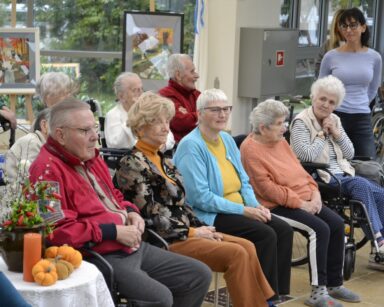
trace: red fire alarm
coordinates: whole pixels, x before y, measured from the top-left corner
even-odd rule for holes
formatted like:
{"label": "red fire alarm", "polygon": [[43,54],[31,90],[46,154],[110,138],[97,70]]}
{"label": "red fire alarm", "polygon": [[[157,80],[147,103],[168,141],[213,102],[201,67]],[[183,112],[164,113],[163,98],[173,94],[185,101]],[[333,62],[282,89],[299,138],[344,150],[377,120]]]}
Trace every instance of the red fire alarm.
{"label": "red fire alarm", "polygon": [[284,57],[285,51],[283,50],[280,50],[276,51],[276,67],[280,67],[284,66]]}

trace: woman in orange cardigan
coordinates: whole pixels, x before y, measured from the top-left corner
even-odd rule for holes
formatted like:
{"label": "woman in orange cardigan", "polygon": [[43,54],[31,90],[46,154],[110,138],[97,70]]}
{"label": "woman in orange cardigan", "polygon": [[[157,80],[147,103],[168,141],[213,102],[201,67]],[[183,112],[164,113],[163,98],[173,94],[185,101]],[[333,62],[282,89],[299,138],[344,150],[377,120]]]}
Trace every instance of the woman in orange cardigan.
{"label": "woman in orange cardigan", "polygon": [[275,214],[282,218],[293,227],[306,234],[309,240],[309,246],[308,251],[312,292],[309,298],[305,301],[306,305],[315,307],[330,306],[339,307],[343,305],[334,298],[350,302],[360,302],[360,297],[343,286],[344,228],[344,223],[341,217],[328,208],[322,205],[321,197],[316,183],[313,179],[303,168],[283,136],[286,130],[285,119],[289,112],[287,107],[283,103],[273,100],[266,100],[258,105],[252,112],[250,116],[252,131],[241,146],[241,153],[242,161],[258,200]]}

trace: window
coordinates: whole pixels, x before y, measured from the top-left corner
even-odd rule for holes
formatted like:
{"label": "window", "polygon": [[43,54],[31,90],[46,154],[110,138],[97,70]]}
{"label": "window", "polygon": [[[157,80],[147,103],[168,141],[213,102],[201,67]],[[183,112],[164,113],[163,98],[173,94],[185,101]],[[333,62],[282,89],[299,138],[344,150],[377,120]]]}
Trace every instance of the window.
{"label": "window", "polygon": [[319,46],[319,41],[320,9],[319,1],[315,0],[303,0],[300,2],[299,21],[299,46]]}
{"label": "window", "polygon": [[283,28],[289,28],[291,27],[292,19],[292,2],[294,1],[288,0],[281,0],[280,22],[280,26]]}

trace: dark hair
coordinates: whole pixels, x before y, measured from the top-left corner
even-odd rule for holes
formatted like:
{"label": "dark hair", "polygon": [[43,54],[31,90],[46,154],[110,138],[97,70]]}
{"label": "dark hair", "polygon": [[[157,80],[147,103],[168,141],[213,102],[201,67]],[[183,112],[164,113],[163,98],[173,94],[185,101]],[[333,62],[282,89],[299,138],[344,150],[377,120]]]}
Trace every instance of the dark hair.
{"label": "dark hair", "polygon": [[366,24],[366,20],[364,15],[362,11],[355,7],[355,8],[346,9],[342,14],[340,17],[339,25],[346,24],[347,21],[351,21],[353,19],[358,22],[362,25],[366,25],[366,29],[364,33],[362,33],[361,38],[361,42],[362,46],[370,47],[369,46],[369,37],[370,39],[369,29],[367,25]]}
{"label": "dark hair", "polygon": [[47,108],[45,109],[44,109],[37,114],[36,118],[32,127],[32,131],[35,132],[36,130],[41,131],[41,121],[44,120],[48,120],[48,118],[50,110],[51,109]]}

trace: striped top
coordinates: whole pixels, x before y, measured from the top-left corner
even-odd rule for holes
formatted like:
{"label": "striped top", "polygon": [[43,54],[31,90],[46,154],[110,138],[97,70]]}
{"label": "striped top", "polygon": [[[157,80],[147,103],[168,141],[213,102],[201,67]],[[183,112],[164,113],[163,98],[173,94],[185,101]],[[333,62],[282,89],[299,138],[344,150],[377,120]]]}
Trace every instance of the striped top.
{"label": "striped top", "polygon": [[[297,119],[294,123],[291,129],[291,135],[293,135],[291,146],[298,158],[300,160],[304,162],[313,162],[322,152],[325,146],[329,147],[329,166],[328,170],[333,174],[344,173],[337,162],[336,153],[333,145],[329,138],[333,136],[326,136],[325,141],[320,137],[316,137],[312,144],[310,140],[310,130],[301,119]],[[353,159],[354,151],[352,143],[341,126],[340,125],[341,135],[339,140],[334,141],[339,145],[344,157],[348,160]]]}

